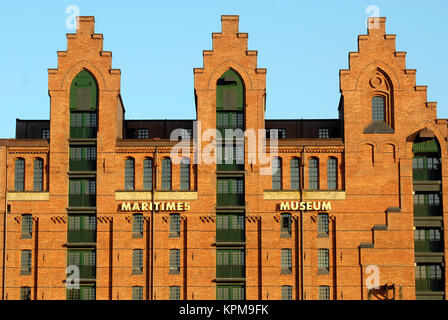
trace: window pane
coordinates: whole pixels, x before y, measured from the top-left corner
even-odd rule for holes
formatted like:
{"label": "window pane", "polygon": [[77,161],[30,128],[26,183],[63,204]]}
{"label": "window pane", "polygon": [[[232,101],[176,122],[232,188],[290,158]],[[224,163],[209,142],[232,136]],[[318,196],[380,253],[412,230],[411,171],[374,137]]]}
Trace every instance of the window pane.
{"label": "window pane", "polygon": [[132,287],[132,300],[143,300],[143,287],[139,286],[136,286]]}
{"label": "window pane", "polygon": [[164,158],[162,161],[162,189],[165,190],[171,190],[171,160],[168,158]]}
{"label": "window pane", "polygon": [[322,234],[327,234],[328,236],[329,228],[329,221],[328,214],[324,213],[319,213],[318,216],[318,232]]}
{"label": "window pane", "polygon": [[141,238],[143,235],[143,215],[141,214],[134,214],[133,217],[133,238]]}
{"label": "window pane", "polygon": [[328,286],[319,286],[319,300],[330,300],[330,287]]}
{"label": "window pane", "polygon": [[180,166],[180,189],[183,190],[189,190],[190,188],[190,162],[189,158],[184,158],[186,157],[182,158]]}
{"label": "window pane", "polygon": [[180,214],[174,213],[176,214],[170,214],[170,237],[178,237],[180,234]]}
{"label": "window pane", "polygon": [[318,159],[316,158],[311,158],[309,161],[309,189],[315,190],[319,188],[319,178],[318,163]]}
{"label": "window pane", "polygon": [[134,190],[134,166],[135,164],[134,159],[126,159],[125,162],[125,189],[128,190]]}
{"label": "window pane", "polygon": [[300,173],[299,168],[300,160],[297,158],[293,158],[290,162],[290,172],[291,186],[291,190],[299,190],[300,188]]}
{"label": "window pane", "polygon": [[385,121],[385,98],[383,97],[378,97],[378,96],[372,98],[372,121]]}
{"label": "window pane", "polygon": [[22,238],[31,238],[32,234],[32,227],[33,225],[32,220],[32,216],[29,214],[26,214],[22,215]]}
{"label": "window pane", "polygon": [[153,163],[152,159],[148,158],[146,158],[145,160],[144,158],[143,169],[143,188],[146,190],[152,190],[153,186]]}
{"label": "window pane", "polygon": [[24,184],[25,164],[25,160],[20,158],[15,160],[15,190],[18,191],[23,191],[24,189]]}
{"label": "window pane", "polygon": [[36,191],[42,191],[43,187],[43,160],[41,159],[35,159],[34,162],[33,182],[33,190]]}
{"label": "window pane", "polygon": [[180,287],[178,286],[171,286],[170,289],[169,293],[170,295],[170,300],[180,300]]}
{"label": "window pane", "polygon": [[272,161],[272,189],[275,190],[281,190],[282,188],[282,176],[281,159],[279,158],[273,158]]}
{"label": "window pane", "polygon": [[334,158],[330,158],[327,162],[327,188],[330,189],[337,189],[337,160]]}
{"label": "window pane", "polygon": [[282,300],[292,300],[292,286],[282,286]]}

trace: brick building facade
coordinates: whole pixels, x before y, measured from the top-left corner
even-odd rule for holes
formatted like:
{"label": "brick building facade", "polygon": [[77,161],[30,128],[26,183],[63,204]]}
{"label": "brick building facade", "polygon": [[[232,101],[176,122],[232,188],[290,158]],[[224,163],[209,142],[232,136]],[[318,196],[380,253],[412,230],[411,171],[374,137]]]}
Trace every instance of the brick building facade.
{"label": "brick building facade", "polygon": [[[322,120],[265,120],[266,70],[257,66],[257,51],[247,49],[248,34],[238,32],[238,16],[222,16],[222,32],[212,34],[213,49],[203,51],[203,67],[194,69],[194,86],[197,120],[126,120],[120,92],[120,70],[111,68],[111,52],[103,51],[103,36],[94,33],[94,17],[79,17],[76,34],[67,34],[67,50],[58,52],[58,68],[49,70],[50,120],[17,120],[16,139],[0,139],[0,163],[1,289],[2,299],[121,299],[261,299],[266,300],[279,299],[445,299],[444,235],[448,162],[446,142],[448,136],[446,120],[437,119],[435,102],[427,102],[426,86],[416,86],[416,70],[405,68],[405,52],[395,51],[395,35],[386,34],[384,17],[369,21],[367,35],[358,36],[359,51],[349,53],[349,68],[340,72],[339,118]],[[227,145],[217,149],[218,163],[206,161],[211,145],[207,129],[220,132],[230,129],[254,130],[256,140],[251,135],[216,138]],[[272,165],[252,160],[259,155],[252,146],[259,137],[266,138],[266,155]],[[169,156],[180,140],[185,151],[180,162]],[[179,140],[169,139],[174,129],[181,129]]]}

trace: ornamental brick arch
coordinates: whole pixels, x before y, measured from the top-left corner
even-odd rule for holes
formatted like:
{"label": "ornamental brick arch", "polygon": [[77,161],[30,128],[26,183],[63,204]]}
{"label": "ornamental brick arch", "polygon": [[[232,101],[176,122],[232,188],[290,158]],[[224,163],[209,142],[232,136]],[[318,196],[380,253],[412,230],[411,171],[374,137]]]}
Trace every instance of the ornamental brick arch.
{"label": "ornamental brick arch", "polygon": [[80,72],[86,71],[92,75],[95,80],[98,87],[98,91],[103,90],[107,90],[106,82],[104,77],[100,70],[93,64],[85,60],[83,60],[73,65],[65,74],[61,83],[61,90],[70,90],[70,87],[73,81]]}
{"label": "ornamental brick arch", "polygon": [[405,152],[405,158],[410,159],[413,157],[413,152],[412,150],[415,139],[422,133],[426,135],[430,135],[432,134],[438,143],[440,147],[440,152],[441,158],[447,158],[448,154],[447,152],[447,148],[444,136],[437,127],[436,125],[428,121],[423,121],[412,130],[413,133],[409,135],[406,139]]}
{"label": "ornamental brick arch", "polygon": [[216,88],[218,79],[226,72],[229,70],[233,70],[241,79],[243,83],[244,90],[252,90],[252,81],[247,71],[240,65],[237,62],[230,60],[224,62],[213,70],[208,83],[208,90],[215,90]]}

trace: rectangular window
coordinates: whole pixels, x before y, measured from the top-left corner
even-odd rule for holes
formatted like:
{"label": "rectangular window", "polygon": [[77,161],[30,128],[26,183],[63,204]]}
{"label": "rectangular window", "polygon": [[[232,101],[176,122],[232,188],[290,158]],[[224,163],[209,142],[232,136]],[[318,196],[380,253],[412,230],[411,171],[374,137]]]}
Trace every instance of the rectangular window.
{"label": "rectangular window", "polygon": [[282,188],[282,160],[277,157],[272,159],[272,189],[275,190],[281,190]]}
{"label": "rectangular window", "polygon": [[218,285],[216,288],[216,299],[219,300],[244,300],[245,298],[245,287],[240,285]]}
{"label": "rectangular window", "polygon": [[283,213],[282,215],[281,213],[281,237],[283,238],[287,238],[291,237],[291,214],[287,213]]}
{"label": "rectangular window", "polygon": [[34,161],[33,180],[33,190],[36,191],[42,191],[43,189],[43,160],[41,159],[35,159]]}
{"label": "rectangular window", "polygon": [[182,129],[181,132],[181,138],[184,139],[191,139],[192,135],[192,129]]}
{"label": "rectangular window", "polygon": [[270,129],[266,129],[266,138],[273,139],[282,139],[286,138],[286,129],[284,128],[274,128]]}
{"label": "rectangular window", "polygon": [[140,139],[148,139],[149,137],[149,129],[147,128],[138,128],[137,131],[137,138]]}
{"label": "rectangular window", "polygon": [[372,98],[372,121],[385,121],[385,98],[383,97],[377,96]]}
{"label": "rectangular window", "polygon": [[133,286],[132,289],[132,300],[143,300],[143,287],[141,286]]}
{"label": "rectangular window", "polygon": [[32,215],[28,214],[23,214],[22,217],[22,229],[21,238],[24,239],[28,239],[32,238],[32,232],[33,224]]}
{"label": "rectangular window", "polygon": [[291,274],[292,272],[292,256],[291,249],[281,249],[281,273],[284,274]]}
{"label": "rectangular window", "polygon": [[169,293],[169,299],[172,300],[180,300],[180,287],[178,286],[170,286]]}
{"label": "rectangular window", "polygon": [[41,132],[41,139],[46,139],[46,140],[50,139],[50,129],[42,129]]}
{"label": "rectangular window", "polygon": [[151,158],[145,158],[143,164],[143,189],[148,190],[152,190],[153,186],[153,162]]}
{"label": "rectangular window", "polygon": [[186,157],[182,158],[180,165],[180,189],[183,190],[189,190],[190,188],[190,162],[189,158],[184,158]]}
{"label": "rectangular window", "polygon": [[25,172],[25,160],[21,158],[15,160],[15,191],[22,191],[24,190],[24,186],[25,176],[24,178]]}
{"label": "rectangular window", "polygon": [[319,300],[330,300],[330,287],[328,286],[319,286],[319,293],[318,291]]}
{"label": "rectangular window", "polygon": [[172,182],[171,175],[171,161],[169,158],[165,158],[163,159],[162,160],[162,190],[171,190],[171,180]]}
{"label": "rectangular window", "polygon": [[141,249],[133,249],[132,264],[132,274],[142,274],[143,272],[143,250]]}
{"label": "rectangular window", "polygon": [[326,138],[330,138],[330,130],[327,128],[319,128],[318,131],[318,138],[322,139]]}
{"label": "rectangular window", "polygon": [[96,296],[95,291],[95,286],[89,285],[81,285],[79,289],[68,289],[67,292],[67,300],[95,300]]}
{"label": "rectangular window", "polygon": [[286,285],[284,286],[282,286],[281,292],[282,296],[282,300],[292,300],[292,286]]}
{"label": "rectangular window", "polygon": [[326,274],[329,273],[329,250],[327,249],[318,249],[318,273],[322,274]]}
{"label": "rectangular window", "polygon": [[318,216],[318,237],[328,237],[329,233],[329,219],[328,214],[324,213],[319,213]]}
{"label": "rectangular window", "polygon": [[21,287],[20,290],[20,300],[31,300],[31,288],[29,287]]}
{"label": "rectangular window", "polygon": [[329,158],[327,162],[327,188],[331,190],[332,189],[337,189],[337,159],[333,158]]}
{"label": "rectangular window", "polygon": [[169,237],[172,238],[179,238],[180,236],[180,214],[176,213],[172,213],[174,214],[170,214],[170,232]]}
{"label": "rectangular window", "polygon": [[135,176],[135,162],[133,158],[129,158],[125,160],[125,190],[134,190]]}
{"label": "rectangular window", "polygon": [[133,217],[133,238],[142,238],[143,236],[143,228],[144,224],[143,215],[141,214],[134,214]]}
{"label": "rectangular window", "polygon": [[314,190],[320,189],[319,188],[319,162],[317,158],[311,158],[309,161],[309,189]]}
{"label": "rectangular window", "polygon": [[169,274],[179,274],[180,272],[180,250],[178,249],[170,249],[169,254]]}
{"label": "rectangular window", "polygon": [[300,190],[300,159],[298,158],[292,158],[290,162],[290,176],[291,190]]}
{"label": "rectangular window", "polygon": [[31,273],[32,255],[31,250],[22,250],[21,253],[21,267],[20,274],[23,275],[30,275]]}

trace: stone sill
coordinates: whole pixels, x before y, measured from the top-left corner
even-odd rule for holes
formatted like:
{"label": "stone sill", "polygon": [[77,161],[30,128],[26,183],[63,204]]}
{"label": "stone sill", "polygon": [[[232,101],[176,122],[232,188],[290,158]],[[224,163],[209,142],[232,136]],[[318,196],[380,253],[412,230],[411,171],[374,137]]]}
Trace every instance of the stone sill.
{"label": "stone sill", "polygon": [[[196,191],[154,191],[154,201],[167,200],[174,200],[178,201],[187,200],[197,200],[198,196]],[[120,201],[152,201],[152,191],[115,191],[115,200]]]}
{"label": "stone sill", "polygon": [[[345,200],[346,196],[345,191],[315,190],[302,190],[303,201],[308,200]],[[284,191],[280,190],[280,191],[267,190],[263,192],[263,198],[266,200],[300,200],[300,191]]]}
{"label": "stone sill", "polygon": [[27,192],[8,192],[7,195],[7,201],[48,201],[49,199],[49,192],[38,192],[31,191]]}

